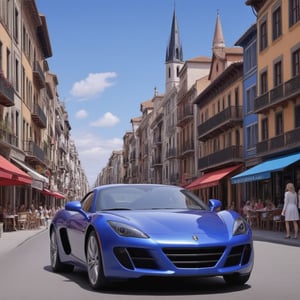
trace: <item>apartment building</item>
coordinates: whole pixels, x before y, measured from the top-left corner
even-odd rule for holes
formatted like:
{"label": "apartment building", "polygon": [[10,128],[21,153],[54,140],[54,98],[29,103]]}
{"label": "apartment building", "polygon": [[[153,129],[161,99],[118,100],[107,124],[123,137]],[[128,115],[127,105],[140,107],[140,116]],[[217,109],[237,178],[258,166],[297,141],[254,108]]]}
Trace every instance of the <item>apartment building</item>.
{"label": "apartment building", "polygon": [[[70,132],[71,128],[64,104],[60,101],[57,89],[58,81],[56,74],[51,74],[47,59],[53,55],[45,16],[39,13],[34,0],[0,0],[0,153],[5,162],[6,168],[1,167],[0,182],[0,205],[2,210],[14,214],[20,205],[27,207],[33,203],[37,208],[40,204],[50,206],[63,204],[66,198],[79,197],[75,190],[80,193],[85,193],[88,187],[87,181],[78,159],[74,143],[70,139]],[[31,181],[26,183],[19,180],[10,167],[16,168],[30,177]],[[80,188],[72,189],[80,183]]]}
{"label": "apartment building", "polygon": [[197,97],[193,103],[197,105],[196,112],[196,120],[197,134],[196,136],[199,141],[199,149],[197,161],[197,173],[202,175],[195,180],[186,187],[196,191],[199,196],[206,201],[211,198],[216,198],[221,200],[225,208],[230,207],[234,208],[239,205],[238,195],[230,181],[230,176],[242,169],[243,159],[243,118],[242,114],[243,100],[243,53],[242,48],[238,47],[228,48],[225,43],[219,14],[217,17],[213,41],[212,56],[212,60],[208,78],[209,84]]}
{"label": "apartment building", "polygon": [[300,188],[300,59],[300,0],[262,1],[249,0],[245,3],[253,8],[257,14],[257,95],[254,101],[253,111],[258,115],[258,141],[256,147],[256,155],[259,163],[255,166],[232,178],[233,183],[248,186],[252,191],[254,195],[259,195],[264,200],[271,199],[276,205],[283,204],[284,188],[288,182],[293,182],[296,187]]}
{"label": "apartment building", "polygon": [[177,121],[178,135],[177,154],[179,161],[179,183],[181,186],[185,186],[195,179],[197,172],[197,167],[196,163],[198,152],[194,150],[198,149],[198,141],[195,134],[196,130],[195,117],[195,111],[193,102],[203,89],[206,88],[209,83],[208,76],[211,64],[211,58],[200,56],[192,59],[186,60],[179,74],[180,82],[177,97]]}

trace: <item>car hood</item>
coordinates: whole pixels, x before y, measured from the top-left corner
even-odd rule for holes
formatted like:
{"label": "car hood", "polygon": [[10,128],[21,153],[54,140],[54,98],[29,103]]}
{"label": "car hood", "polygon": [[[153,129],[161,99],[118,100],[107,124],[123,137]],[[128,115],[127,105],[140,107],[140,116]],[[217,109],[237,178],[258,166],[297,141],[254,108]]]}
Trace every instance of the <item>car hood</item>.
{"label": "car hood", "polygon": [[233,223],[233,218],[229,218],[231,224],[226,224],[223,219],[217,213],[206,211],[196,211],[190,210],[186,211],[162,210],[156,211],[126,211],[110,212],[111,217],[123,219],[127,224],[131,224],[149,235],[149,236],[158,238],[166,235],[170,240],[173,236],[177,241],[179,236],[181,237],[188,236],[189,240],[192,235],[206,237],[206,240],[210,238],[213,240],[222,238],[222,240],[228,239],[231,234]]}

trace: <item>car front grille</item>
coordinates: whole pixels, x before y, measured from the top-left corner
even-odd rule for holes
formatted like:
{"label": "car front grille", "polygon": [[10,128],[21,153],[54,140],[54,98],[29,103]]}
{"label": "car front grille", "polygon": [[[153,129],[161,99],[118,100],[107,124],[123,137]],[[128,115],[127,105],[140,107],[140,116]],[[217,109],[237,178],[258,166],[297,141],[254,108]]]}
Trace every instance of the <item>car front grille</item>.
{"label": "car front grille", "polygon": [[[191,248],[166,248],[162,249],[164,253],[173,264],[178,268],[207,268],[216,266],[223,254],[226,248],[225,246],[217,246],[219,247]],[[113,249],[115,255],[119,261],[125,268],[133,270],[137,268],[149,269],[156,270],[160,269],[155,259],[147,249],[139,248],[121,247],[117,247]],[[230,251],[224,263],[224,267],[229,267],[248,264],[252,252],[252,248],[250,244],[234,246]]]}
{"label": "car front grille", "polygon": [[178,268],[206,268],[215,266],[224,252],[225,247],[208,247],[204,248],[164,248],[163,250],[166,255],[174,265]]}

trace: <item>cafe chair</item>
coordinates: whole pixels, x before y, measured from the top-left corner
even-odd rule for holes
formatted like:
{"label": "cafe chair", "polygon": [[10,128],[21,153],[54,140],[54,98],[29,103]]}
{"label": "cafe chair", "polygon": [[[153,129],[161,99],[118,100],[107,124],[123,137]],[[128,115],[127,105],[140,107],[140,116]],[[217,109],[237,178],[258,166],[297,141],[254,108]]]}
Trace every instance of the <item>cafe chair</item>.
{"label": "cafe chair", "polygon": [[261,223],[261,229],[271,229],[271,227],[273,223],[273,218],[274,212],[272,211],[268,211],[264,212],[261,216],[260,225]]}
{"label": "cafe chair", "polygon": [[283,210],[280,209],[276,210],[273,214],[273,230],[276,231],[283,231],[284,227],[284,218],[281,214],[282,211]]}
{"label": "cafe chair", "polygon": [[17,223],[18,225],[18,229],[20,230],[24,229],[28,229],[28,213],[26,212],[19,212],[18,215]]}
{"label": "cafe chair", "polygon": [[247,212],[247,216],[246,218],[251,227],[259,227],[259,216],[257,212],[253,210],[254,211],[250,210]]}

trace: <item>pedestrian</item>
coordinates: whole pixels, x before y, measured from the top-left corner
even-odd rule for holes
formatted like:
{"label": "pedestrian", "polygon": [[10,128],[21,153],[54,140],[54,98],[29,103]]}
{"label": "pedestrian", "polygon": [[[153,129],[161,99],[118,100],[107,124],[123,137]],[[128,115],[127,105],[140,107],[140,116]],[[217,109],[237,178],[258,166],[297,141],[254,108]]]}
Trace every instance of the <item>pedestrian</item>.
{"label": "pedestrian", "polygon": [[294,187],[293,183],[289,183],[286,185],[286,189],[284,197],[284,204],[282,212],[282,214],[285,218],[286,235],[285,238],[289,239],[290,237],[290,222],[294,223],[293,224],[294,232],[294,239],[298,239],[298,228],[299,214],[297,204],[298,199],[297,194],[295,191],[295,187]]}

